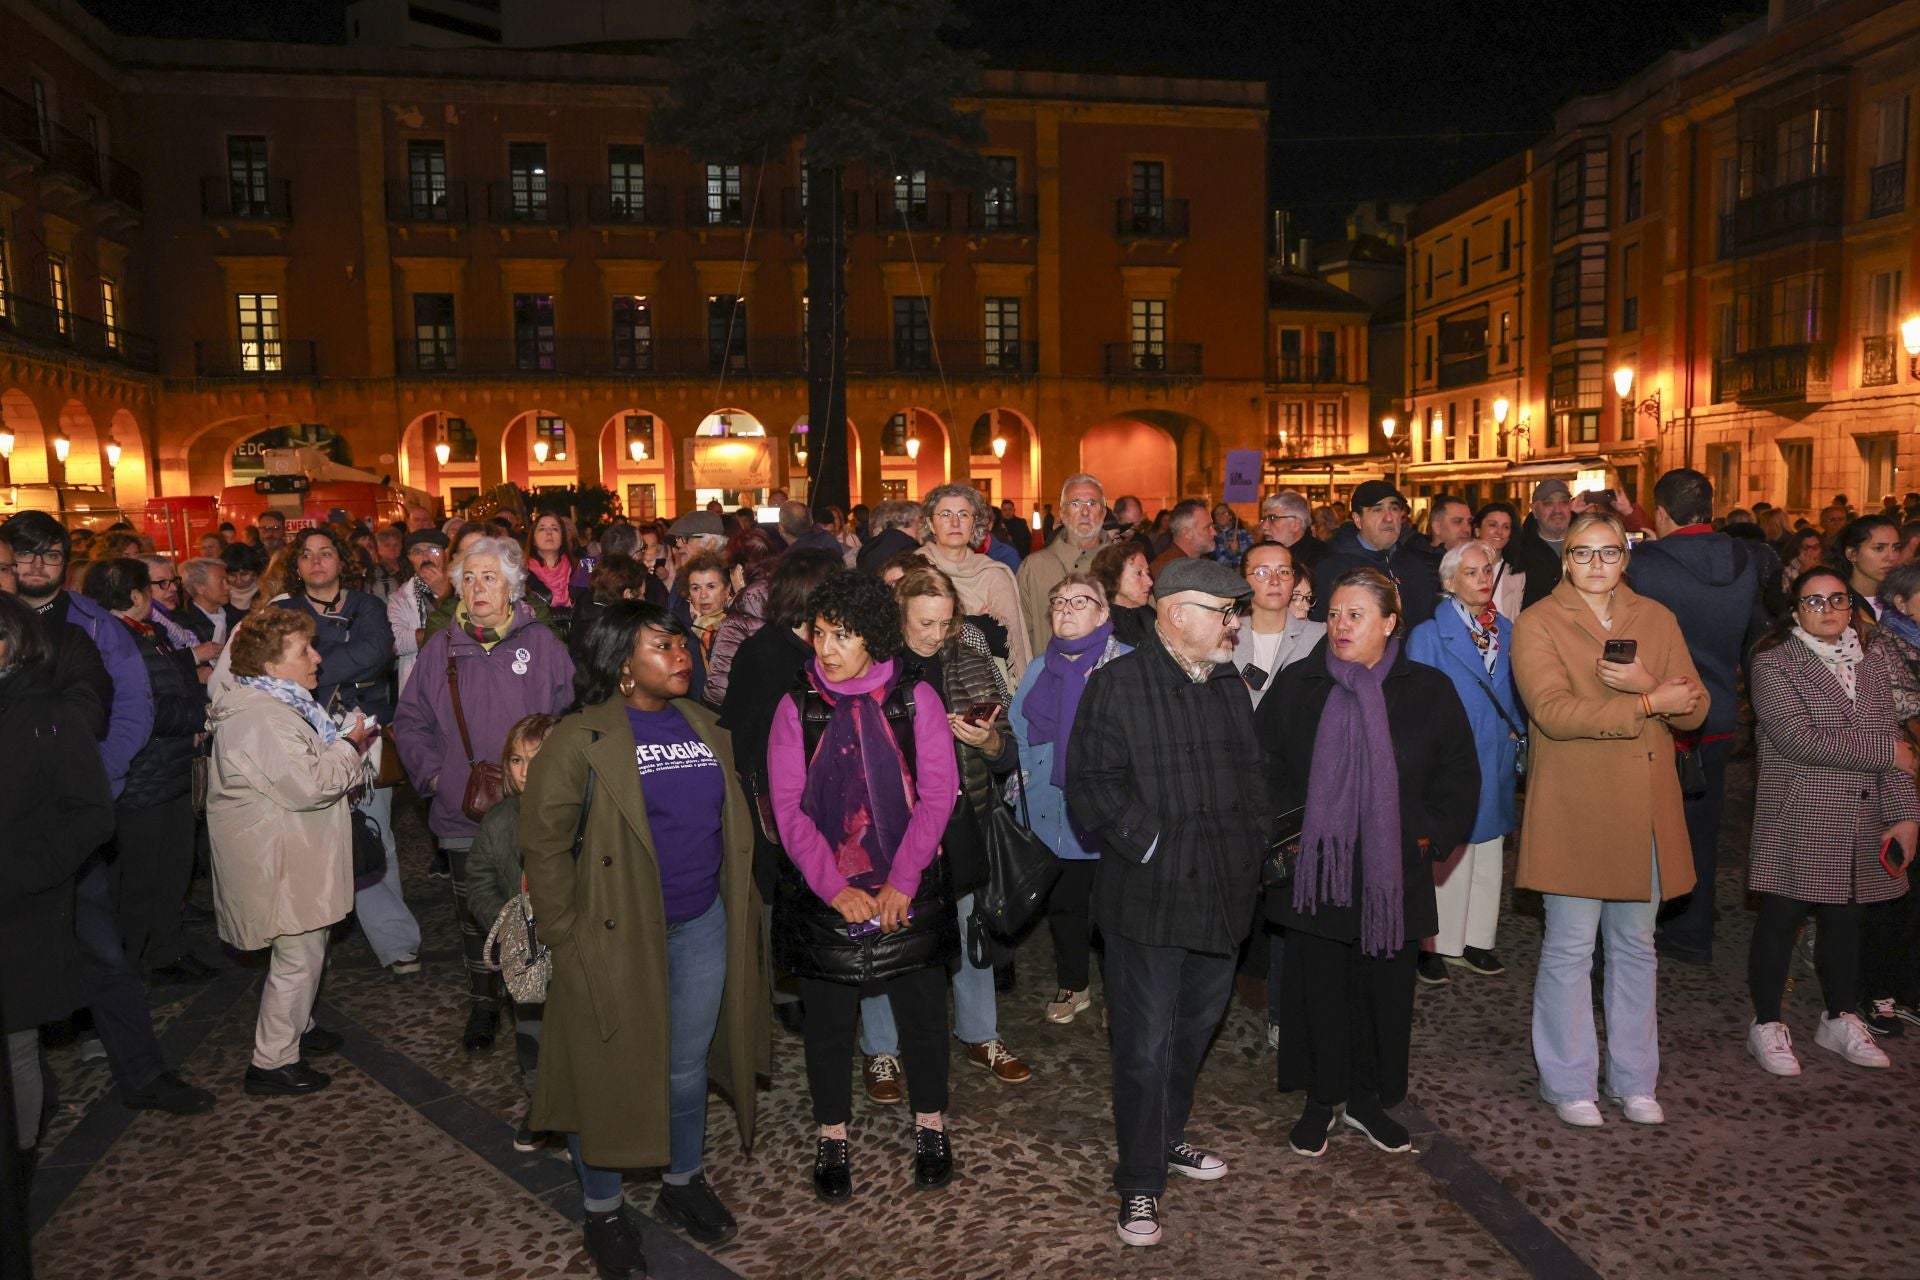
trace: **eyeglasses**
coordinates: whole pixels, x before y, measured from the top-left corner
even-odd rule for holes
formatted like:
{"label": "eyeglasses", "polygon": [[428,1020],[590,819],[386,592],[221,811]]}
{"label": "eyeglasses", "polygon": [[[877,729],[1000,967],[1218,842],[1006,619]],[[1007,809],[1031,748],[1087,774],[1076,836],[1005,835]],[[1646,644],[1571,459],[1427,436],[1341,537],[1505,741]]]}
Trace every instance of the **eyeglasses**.
{"label": "eyeglasses", "polygon": [[179,581],[178,577],[170,577],[165,579],[155,578],[151,579],[151,586],[156,589],[160,589],[169,588],[177,585]]}
{"label": "eyeglasses", "polygon": [[1617,545],[1598,547],[1577,547],[1569,549],[1567,553],[1569,560],[1573,563],[1583,565],[1590,564],[1597,555],[1602,563],[1610,565],[1620,563],[1626,554],[1625,548]]}
{"label": "eyeglasses", "polygon": [[1852,603],[1852,598],[1849,592],[1836,592],[1825,596],[1812,595],[1799,598],[1797,604],[1813,613],[1839,612],[1850,611]]}
{"label": "eyeglasses", "polygon": [[1223,625],[1233,622],[1242,611],[1240,604],[1236,602],[1232,602],[1219,606],[1207,606],[1191,603],[1187,606],[1218,616]]}
{"label": "eyeglasses", "polygon": [[1076,499],[1065,502],[1065,506],[1068,510],[1089,511],[1099,510],[1104,504],[1101,500],[1091,499]]}
{"label": "eyeglasses", "polygon": [[1053,596],[1047,601],[1052,612],[1058,613],[1070,610],[1075,613],[1084,613],[1097,606],[1099,602],[1090,596],[1069,597],[1065,596]]}
{"label": "eyeglasses", "polygon": [[935,512],[933,518],[937,521],[945,521],[955,523],[972,523],[975,519],[975,514],[971,511],[954,511],[943,510]]}
{"label": "eyeglasses", "polygon": [[1297,520],[1302,519],[1297,514],[1289,513],[1270,513],[1262,516],[1259,520],[1262,524],[1290,519]]}
{"label": "eyeglasses", "polygon": [[33,553],[22,553],[17,555],[17,564],[25,564],[56,565],[64,563],[68,557],[65,552],[55,550]]}
{"label": "eyeglasses", "polygon": [[1260,566],[1247,571],[1245,576],[1250,580],[1264,581],[1293,578],[1296,572],[1292,567],[1278,566]]}

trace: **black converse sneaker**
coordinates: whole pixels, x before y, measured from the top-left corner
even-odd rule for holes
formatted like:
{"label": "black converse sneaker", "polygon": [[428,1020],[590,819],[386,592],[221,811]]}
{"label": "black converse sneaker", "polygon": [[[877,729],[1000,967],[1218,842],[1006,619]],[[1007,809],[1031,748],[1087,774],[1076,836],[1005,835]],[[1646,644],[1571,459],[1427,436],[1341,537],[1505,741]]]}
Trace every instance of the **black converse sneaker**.
{"label": "black converse sneaker", "polygon": [[1167,1155],[1167,1166],[1169,1170],[1197,1180],[1216,1180],[1227,1174],[1227,1165],[1222,1159],[1213,1153],[1196,1148],[1183,1141],[1170,1145]]}
{"label": "black converse sneaker", "polygon": [[1158,1219],[1157,1198],[1149,1195],[1132,1195],[1124,1198],[1118,1216],[1117,1235],[1122,1242],[1131,1246],[1144,1247],[1158,1244],[1162,1236],[1162,1230]]}

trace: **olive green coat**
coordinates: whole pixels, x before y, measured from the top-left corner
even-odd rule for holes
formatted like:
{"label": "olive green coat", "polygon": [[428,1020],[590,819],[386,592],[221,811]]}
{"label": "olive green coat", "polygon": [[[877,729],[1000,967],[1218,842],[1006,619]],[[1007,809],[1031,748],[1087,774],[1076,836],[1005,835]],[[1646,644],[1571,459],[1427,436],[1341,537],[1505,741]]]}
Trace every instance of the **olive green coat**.
{"label": "olive green coat", "polygon": [[[624,704],[614,699],[563,718],[533,762],[522,802],[519,838],[538,935],[552,948],[553,960],[532,1118],[535,1130],[579,1133],[587,1163],[617,1169],[669,1164],[668,988],[666,930],[656,856],[635,758],[635,744]],[[720,891],[727,919],[727,973],[718,1025],[709,1060],[709,1076],[733,1102],[743,1147],[750,1149],[754,1132],[756,1074],[768,1071],[770,1010],[760,946],[760,904],[751,879],[753,831],[736,777],[730,739],[711,710],[688,698],[673,703],[720,760],[726,780]],[[581,857],[575,865],[571,851],[589,770],[596,781]]]}

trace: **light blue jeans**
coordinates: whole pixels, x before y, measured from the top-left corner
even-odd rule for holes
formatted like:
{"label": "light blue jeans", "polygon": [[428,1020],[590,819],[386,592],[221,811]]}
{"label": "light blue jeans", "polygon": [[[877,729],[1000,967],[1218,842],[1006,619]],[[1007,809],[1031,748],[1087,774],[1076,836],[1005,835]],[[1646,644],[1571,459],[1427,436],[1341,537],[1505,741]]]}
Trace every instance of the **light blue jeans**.
{"label": "light blue jeans", "polygon": [[386,855],[386,875],[379,881],[355,892],[355,916],[379,964],[384,968],[405,956],[417,956],[421,945],[421,928],[403,898],[400,872],[391,822],[394,788],[374,789],[364,807],[379,828]]}
{"label": "light blue jeans", "polygon": [[[972,912],[973,896],[969,894],[960,899],[956,906],[962,937],[961,962],[951,981],[955,1014],[954,1033],[962,1042],[973,1045],[997,1039],[997,996],[992,965],[975,969],[967,958],[965,944],[966,923]],[[899,1056],[900,1052],[897,1028],[888,996],[880,995],[863,998],[860,1007],[862,1029],[860,1040],[862,1053],[869,1057],[884,1054]]]}
{"label": "light blue jeans", "polygon": [[[712,905],[698,918],[667,926],[669,1025],[670,1180],[684,1178],[702,1169],[708,1092],[708,1059],[720,1014],[727,967],[727,918],[724,900],[717,895]],[[621,1203],[621,1173],[585,1164],[577,1133],[566,1136],[586,1209],[595,1212],[607,1212]]]}
{"label": "light blue jeans", "polygon": [[1592,1005],[1591,972],[1597,935],[1605,937],[1604,1004],[1607,1028],[1607,1089],[1613,1097],[1654,1096],[1657,1087],[1659,1062],[1654,924],[1661,896],[1657,856],[1653,859],[1651,897],[1641,903],[1544,894],[1545,928],[1534,991],[1532,1041],[1544,1100],[1554,1104],[1598,1100],[1599,1053]]}

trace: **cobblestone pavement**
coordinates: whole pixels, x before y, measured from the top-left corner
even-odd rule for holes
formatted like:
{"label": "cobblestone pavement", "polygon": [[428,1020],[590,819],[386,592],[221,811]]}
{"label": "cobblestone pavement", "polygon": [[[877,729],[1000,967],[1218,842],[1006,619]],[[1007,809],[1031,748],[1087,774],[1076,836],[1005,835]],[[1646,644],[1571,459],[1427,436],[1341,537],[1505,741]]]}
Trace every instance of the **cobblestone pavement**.
{"label": "cobblestone pavement", "polygon": [[[1735,764],[1720,874],[1721,945],[1711,968],[1666,964],[1661,975],[1664,1128],[1633,1127],[1613,1112],[1601,1131],[1566,1129],[1540,1101],[1527,1038],[1532,970],[1539,942],[1538,902],[1510,902],[1499,945],[1510,972],[1420,991],[1414,1032],[1413,1156],[1384,1156],[1350,1131],[1318,1162],[1293,1157],[1284,1142],[1302,1098],[1275,1092],[1262,1015],[1235,1002],[1203,1073],[1190,1138],[1229,1159],[1226,1180],[1173,1186],[1164,1203],[1165,1245],[1129,1251],[1113,1238],[1108,1062],[1098,1005],[1066,1028],[1043,1022],[1052,966],[1044,928],[1020,949],[1020,988],[1001,1002],[1002,1036],[1035,1070],[1030,1083],[1002,1086],[954,1052],[952,1124],[959,1173],[945,1192],[913,1191],[907,1114],[858,1099],[853,1127],[858,1197],[832,1211],[813,1200],[800,1041],[779,1031],[756,1152],[743,1155],[717,1098],[710,1113],[710,1178],[742,1220],[739,1238],[708,1256],[649,1219],[645,1236],[655,1276],[915,1278],[1242,1276],[1649,1276],[1920,1275],[1920,1034],[1891,1042],[1892,1072],[1855,1069],[1813,1045],[1818,987],[1801,965],[1786,1006],[1806,1070],[1797,1080],[1766,1076],[1744,1054],[1746,912],[1739,883],[1750,769]],[[576,1190],[559,1154],[515,1155],[508,1140],[522,1100],[508,1035],[491,1055],[462,1054],[463,989],[447,884],[425,877],[425,833],[404,799],[399,804],[407,892],[426,928],[426,973],[398,980],[377,969],[357,934],[336,944],[321,1017],[350,1033],[330,1090],[299,1102],[247,1098],[240,1092],[260,967],[241,963],[202,990],[157,994],[156,1015],[187,1076],[219,1093],[217,1110],[188,1120],[126,1113],[109,1095],[103,1065],[54,1051],[64,1095],[36,1192],[38,1274],[51,1280],[589,1276],[578,1238]],[[658,1181],[644,1170],[629,1177],[629,1199],[650,1212]]]}

